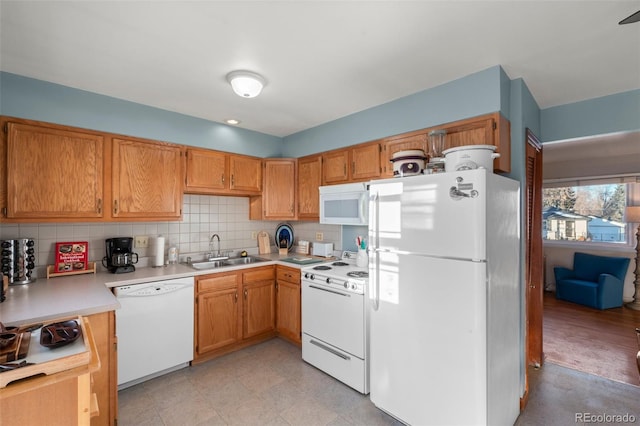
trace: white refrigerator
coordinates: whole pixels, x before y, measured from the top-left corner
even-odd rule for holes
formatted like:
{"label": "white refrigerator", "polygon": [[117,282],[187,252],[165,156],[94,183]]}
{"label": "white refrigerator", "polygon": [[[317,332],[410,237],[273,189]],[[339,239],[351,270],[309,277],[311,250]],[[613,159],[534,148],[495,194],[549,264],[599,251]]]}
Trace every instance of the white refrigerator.
{"label": "white refrigerator", "polygon": [[519,183],[482,169],[374,181],[370,183],[369,228],[370,368],[370,399],[376,406],[404,423],[412,425],[512,425],[519,415],[520,379],[520,313],[519,272],[520,266]]}

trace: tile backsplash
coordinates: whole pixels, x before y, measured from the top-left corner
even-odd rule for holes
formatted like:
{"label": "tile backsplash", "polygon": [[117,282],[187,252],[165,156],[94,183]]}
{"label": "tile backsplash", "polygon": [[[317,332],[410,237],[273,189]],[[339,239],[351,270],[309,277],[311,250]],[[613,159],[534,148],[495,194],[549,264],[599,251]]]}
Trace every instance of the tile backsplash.
{"label": "tile backsplash", "polygon": [[[220,237],[220,249],[233,251],[257,248],[257,239],[251,238],[253,233],[263,230],[269,233],[272,244],[275,231],[280,221],[257,221],[249,220],[249,197],[241,197],[194,195],[185,194],[183,205],[183,217],[182,221],[157,222],[56,223],[0,224],[0,239],[32,238],[36,240],[37,256],[36,260],[38,277],[46,277],[46,266],[54,263],[55,243],[65,241],[89,241],[89,260],[97,262],[98,270],[104,270],[100,261],[105,255],[105,238],[145,235],[151,238],[161,235],[165,237],[165,254],[170,246],[178,247],[181,259],[189,254],[196,259],[208,250],[211,235],[217,233]],[[296,241],[301,239],[313,242],[318,232],[323,233],[323,242],[334,242],[334,250],[341,250],[341,226],[333,225],[322,225],[316,222],[300,222],[290,221]],[[150,240],[149,248],[133,248],[140,257],[137,266],[144,267],[150,265],[153,248]]]}

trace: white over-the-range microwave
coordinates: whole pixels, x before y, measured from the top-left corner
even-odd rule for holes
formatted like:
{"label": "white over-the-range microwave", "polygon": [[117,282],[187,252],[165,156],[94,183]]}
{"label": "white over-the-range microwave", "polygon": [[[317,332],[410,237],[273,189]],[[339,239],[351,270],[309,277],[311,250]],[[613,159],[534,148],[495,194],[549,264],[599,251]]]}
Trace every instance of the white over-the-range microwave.
{"label": "white over-the-range microwave", "polygon": [[368,183],[360,182],[362,183],[354,183],[324,186],[319,187],[320,199],[320,223],[325,224],[354,225],[368,225]]}

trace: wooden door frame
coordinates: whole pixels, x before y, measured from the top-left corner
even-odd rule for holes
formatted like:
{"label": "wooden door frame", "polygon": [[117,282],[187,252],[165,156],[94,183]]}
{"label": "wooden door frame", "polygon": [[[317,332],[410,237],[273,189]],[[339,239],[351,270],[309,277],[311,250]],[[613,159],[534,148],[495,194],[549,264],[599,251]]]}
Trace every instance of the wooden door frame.
{"label": "wooden door frame", "polygon": [[525,230],[523,234],[525,238],[525,315],[526,322],[525,329],[525,384],[524,395],[521,401],[521,408],[525,407],[529,394],[529,381],[528,370],[529,366],[540,367],[543,362],[543,349],[542,345],[543,333],[543,310],[544,270],[542,235],[542,145],[537,137],[527,127],[526,131],[525,180]]}

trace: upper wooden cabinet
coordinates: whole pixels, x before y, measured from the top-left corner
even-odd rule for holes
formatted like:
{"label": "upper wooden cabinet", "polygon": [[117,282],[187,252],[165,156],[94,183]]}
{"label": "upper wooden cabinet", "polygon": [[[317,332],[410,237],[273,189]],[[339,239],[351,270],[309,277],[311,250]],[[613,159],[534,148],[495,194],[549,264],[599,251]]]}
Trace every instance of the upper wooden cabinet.
{"label": "upper wooden cabinet", "polygon": [[500,153],[500,157],[494,160],[494,171],[507,173],[511,171],[511,153],[510,130],[510,122],[498,112],[451,123],[436,127],[442,129],[447,131],[446,140],[446,149],[460,146],[473,145],[493,145],[497,147],[496,152]]}
{"label": "upper wooden cabinet", "polygon": [[185,192],[203,194],[236,195],[251,195],[260,194],[262,189],[262,167],[261,158],[232,154],[224,152],[204,149],[188,148],[186,152],[186,166]]}
{"label": "upper wooden cabinet", "polygon": [[323,174],[323,184],[327,185],[331,184],[344,183],[352,181],[361,181],[379,177],[381,172],[380,162],[381,144],[378,142],[373,142],[342,149],[326,152],[322,154]]}
{"label": "upper wooden cabinet", "polygon": [[185,189],[187,192],[208,193],[218,193],[228,189],[230,180],[228,154],[216,151],[203,149],[192,149],[190,148],[186,150],[186,172]]}
{"label": "upper wooden cabinet", "polygon": [[351,180],[358,181],[367,180],[380,177],[381,171],[380,158],[380,154],[382,151],[381,144],[377,142],[358,145],[350,149],[351,161]]}
{"label": "upper wooden cabinet", "polygon": [[322,172],[323,184],[333,184],[346,182],[349,178],[349,148],[326,152],[322,154]]}
{"label": "upper wooden cabinet", "polygon": [[36,219],[44,221],[60,220],[99,219],[104,218],[105,198],[103,183],[104,151],[104,137],[95,133],[47,127],[40,123],[27,124],[23,123],[5,122],[3,128],[4,132],[3,147],[7,162],[2,166],[7,185],[6,189],[2,187],[4,216],[9,219]]}
{"label": "upper wooden cabinet", "polygon": [[296,196],[296,169],[297,163],[295,159],[269,159],[264,161],[264,184],[263,199],[264,219],[294,219],[296,216],[295,206]]}
{"label": "upper wooden cabinet", "polygon": [[381,159],[382,177],[393,177],[393,165],[391,161],[393,154],[400,151],[421,149],[428,155],[427,134],[424,133],[408,136],[401,135],[397,137],[387,138],[382,145]]}
{"label": "upper wooden cabinet", "polygon": [[288,220],[296,218],[296,181],[297,163],[296,159],[265,159],[263,162],[263,190],[261,196],[251,197],[250,204],[250,219],[255,220]]}
{"label": "upper wooden cabinet", "polygon": [[175,220],[181,217],[183,190],[183,167],[182,148],[176,145],[145,141],[136,139],[118,139],[114,138],[112,142],[112,192],[111,213],[114,218],[139,219],[158,219]]}
{"label": "upper wooden cabinet", "polygon": [[230,184],[229,189],[233,191],[251,194],[259,194],[262,190],[262,160],[259,158],[240,155],[229,155]]}
{"label": "upper wooden cabinet", "polygon": [[322,184],[322,156],[318,154],[299,158],[298,163],[297,195],[298,203],[298,219],[305,220],[318,220],[319,216],[319,188]]}

